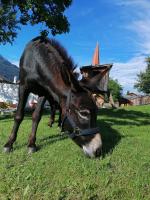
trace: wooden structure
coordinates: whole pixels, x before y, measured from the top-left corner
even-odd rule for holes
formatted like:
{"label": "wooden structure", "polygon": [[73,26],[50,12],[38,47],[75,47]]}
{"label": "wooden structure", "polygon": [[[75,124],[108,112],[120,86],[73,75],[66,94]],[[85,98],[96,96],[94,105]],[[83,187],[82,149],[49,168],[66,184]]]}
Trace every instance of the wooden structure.
{"label": "wooden structure", "polygon": [[[104,65],[100,65],[92,66],[94,65],[84,66],[82,68],[81,66],[80,71],[83,77],[83,79],[89,79],[95,76],[100,73],[105,69],[108,68],[110,70],[112,68],[113,64],[102,64]],[[103,77],[101,81],[100,81],[98,86],[99,90],[106,91],[107,91],[109,76],[109,70],[108,73]]]}
{"label": "wooden structure", "polygon": [[[100,64],[99,47],[98,43],[97,43],[95,51],[93,57],[92,61],[92,65],[84,66],[80,68],[80,71],[82,75],[82,79],[90,79],[97,75],[97,74],[102,73],[103,70],[108,69],[109,69],[108,72],[102,79],[99,83],[97,87],[98,87],[99,90],[106,92],[108,91],[109,72],[113,65],[114,64]],[[102,100],[102,97],[100,94],[99,97],[100,99],[101,98],[101,100],[99,99],[98,100],[98,95],[96,95],[97,99],[96,101],[97,105],[99,103],[97,102]],[[115,102],[110,103],[113,105],[114,103]],[[100,107],[102,106],[97,106]],[[94,93],[93,95],[95,95]]]}

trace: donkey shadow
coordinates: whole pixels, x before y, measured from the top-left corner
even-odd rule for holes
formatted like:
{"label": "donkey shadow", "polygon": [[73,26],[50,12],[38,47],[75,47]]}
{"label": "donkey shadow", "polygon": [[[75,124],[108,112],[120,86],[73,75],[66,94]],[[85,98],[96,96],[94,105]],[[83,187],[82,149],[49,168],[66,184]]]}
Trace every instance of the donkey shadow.
{"label": "donkey shadow", "polygon": [[[103,157],[105,157],[107,153],[112,153],[115,147],[120,141],[123,137],[127,137],[122,135],[120,135],[122,134],[110,126],[114,124],[120,126],[145,126],[150,124],[149,120],[150,118],[150,113],[147,113],[139,111],[134,110],[118,109],[100,109],[98,115],[103,117],[101,118],[103,119],[99,119],[98,118],[97,123],[100,128],[100,131],[103,143],[102,154]],[[106,116],[104,119],[103,116]]]}
{"label": "donkey shadow", "polygon": [[[47,146],[54,144],[52,143],[60,142],[69,138],[68,137],[66,134],[57,133],[54,135],[52,135],[38,139],[37,140],[37,151],[41,150],[42,149]],[[20,145],[17,141],[14,147],[15,150],[21,149],[25,147],[26,146],[28,145],[25,143],[21,144]]]}
{"label": "donkey shadow", "polygon": [[39,141],[39,143],[37,147],[37,150],[39,150],[51,144],[62,141],[68,139],[68,136],[66,134],[59,132],[61,133],[59,133],[55,135],[49,136],[39,139],[38,143]]}
{"label": "donkey shadow", "polygon": [[111,126],[107,123],[102,120],[98,120],[97,123],[100,129],[100,132],[102,140],[103,145],[102,148],[102,157],[105,157],[108,153],[112,153],[114,148],[115,148],[115,147],[119,142],[123,136],[117,131],[115,129],[111,128]]}

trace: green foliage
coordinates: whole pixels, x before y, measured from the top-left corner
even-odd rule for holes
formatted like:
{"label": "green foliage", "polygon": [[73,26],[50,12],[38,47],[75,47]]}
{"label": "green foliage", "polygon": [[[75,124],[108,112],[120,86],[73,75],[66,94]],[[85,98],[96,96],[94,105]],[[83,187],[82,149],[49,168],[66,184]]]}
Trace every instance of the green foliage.
{"label": "green foliage", "polygon": [[1,0],[0,3],[0,43],[4,43],[5,44],[7,42],[12,43],[16,37],[17,35],[17,29],[18,31],[20,25],[27,25],[29,22],[32,26],[33,25],[40,23],[44,24],[46,28],[40,32],[44,36],[48,34],[50,30],[53,35],[58,34],[69,32],[69,23],[66,16],[64,14],[65,10],[71,5],[72,1],[73,0],[42,0],[44,1],[38,0],[29,0],[25,1],[15,0],[14,1],[10,0]]}
{"label": "green foliage", "polygon": [[147,57],[146,59],[147,67],[145,71],[146,72],[140,72],[137,76],[137,81],[134,86],[134,87],[138,89],[139,92],[143,92],[147,94],[150,94],[150,57]]}
{"label": "green foliage", "polygon": [[[14,152],[7,154],[0,152],[0,199],[25,200],[33,199],[38,200],[44,199],[45,200],[104,200],[128,200],[132,199],[137,200],[146,200],[150,199],[150,150],[149,146],[150,142],[150,126],[149,122],[150,116],[150,106],[140,106],[138,107],[129,107],[126,109],[101,109],[97,121],[101,131],[103,143],[103,156],[99,159],[90,159],[85,156],[80,148],[68,138],[64,138],[60,134],[56,124],[50,129],[47,125],[49,115],[44,115],[39,125],[37,136],[37,144],[40,150],[32,155],[28,155],[26,147],[28,138],[31,128],[31,116],[27,114],[19,130],[17,141],[14,145]],[[1,137],[0,142],[1,150],[7,138],[13,123],[13,118],[8,116],[5,119],[3,115],[0,119],[0,131]]]}
{"label": "green foliage", "polygon": [[120,98],[122,94],[122,90],[123,90],[121,85],[119,84],[117,80],[114,80],[110,78],[108,84],[108,88],[111,92],[113,97],[113,100],[116,101]]}

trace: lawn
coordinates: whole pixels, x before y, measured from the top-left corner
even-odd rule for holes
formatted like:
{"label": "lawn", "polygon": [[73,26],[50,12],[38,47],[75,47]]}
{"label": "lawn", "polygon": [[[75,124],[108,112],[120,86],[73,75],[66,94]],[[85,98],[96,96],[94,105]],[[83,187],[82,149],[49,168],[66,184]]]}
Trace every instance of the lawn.
{"label": "lawn", "polygon": [[146,200],[150,199],[150,106],[139,106],[137,107],[129,107],[125,109],[100,109],[98,117],[98,124],[101,131],[103,142],[103,152],[101,158],[97,159],[89,159],[82,153],[81,149],[77,146],[67,137],[61,136],[56,123],[52,129],[47,126],[48,118],[47,114],[44,115],[39,126],[37,136],[37,144],[40,150],[31,155],[28,155],[26,146],[31,127],[31,119],[30,114],[26,116],[19,130],[17,141],[14,146],[14,152],[5,155],[2,151],[13,123],[13,118],[8,116],[7,117],[1,116],[0,121],[0,145],[1,149],[0,154],[0,200],[54,200],[132,200]]}

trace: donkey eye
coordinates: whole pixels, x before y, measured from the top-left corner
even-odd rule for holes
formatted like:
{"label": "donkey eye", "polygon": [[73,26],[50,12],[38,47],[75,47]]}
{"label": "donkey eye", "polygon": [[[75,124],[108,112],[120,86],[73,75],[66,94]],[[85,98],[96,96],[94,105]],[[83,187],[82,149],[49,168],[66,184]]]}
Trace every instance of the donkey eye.
{"label": "donkey eye", "polygon": [[89,116],[90,115],[90,111],[88,110],[80,110],[79,112],[83,115]]}
{"label": "donkey eye", "polygon": [[79,118],[85,121],[89,121],[90,119],[90,111],[87,109],[81,109],[83,110],[78,110],[77,113]]}

